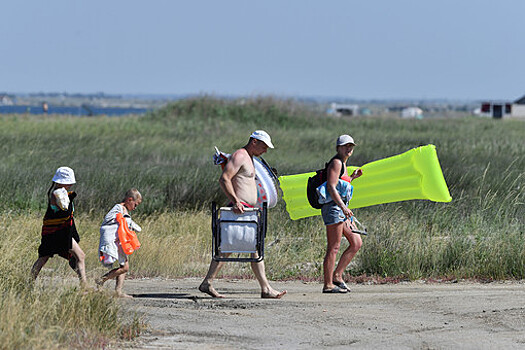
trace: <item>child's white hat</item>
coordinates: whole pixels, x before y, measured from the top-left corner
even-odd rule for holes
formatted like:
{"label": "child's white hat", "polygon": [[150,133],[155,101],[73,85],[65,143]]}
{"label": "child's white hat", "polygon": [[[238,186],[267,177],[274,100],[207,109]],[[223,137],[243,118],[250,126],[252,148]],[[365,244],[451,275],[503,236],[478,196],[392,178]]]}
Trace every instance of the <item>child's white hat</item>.
{"label": "child's white hat", "polygon": [[72,169],[68,167],[59,167],[56,171],[56,172],[52,180],[54,182],[60,184],[68,185],[77,183],[76,182],[75,177],[73,169]]}

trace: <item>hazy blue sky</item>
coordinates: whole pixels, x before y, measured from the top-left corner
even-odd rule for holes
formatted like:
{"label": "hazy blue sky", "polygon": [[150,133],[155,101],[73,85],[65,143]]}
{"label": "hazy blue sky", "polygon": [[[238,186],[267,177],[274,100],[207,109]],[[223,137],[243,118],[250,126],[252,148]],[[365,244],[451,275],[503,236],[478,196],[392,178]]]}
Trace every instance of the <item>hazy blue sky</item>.
{"label": "hazy blue sky", "polygon": [[525,0],[465,0],[415,1],[401,0],[319,1],[299,0],[229,1],[121,0],[59,1],[4,1],[0,9],[0,92],[26,92],[194,94],[198,93],[242,95],[335,96],[370,99],[379,98],[515,99],[525,94]]}

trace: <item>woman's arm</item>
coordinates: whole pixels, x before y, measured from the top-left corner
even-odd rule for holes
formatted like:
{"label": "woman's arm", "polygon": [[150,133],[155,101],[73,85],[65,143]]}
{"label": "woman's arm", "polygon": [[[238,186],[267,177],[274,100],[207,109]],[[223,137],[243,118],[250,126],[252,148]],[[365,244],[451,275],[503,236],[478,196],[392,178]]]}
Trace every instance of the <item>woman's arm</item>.
{"label": "woman's arm", "polygon": [[[343,165],[342,161],[334,159],[329,165],[327,169],[327,189],[330,195],[334,201],[342,210],[346,217],[350,218],[354,214],[347,207],[342,200],[336,188],[339,180],[339,174],[341,173],[341,169]],[[346,174],[346,168],[345,171]]]}
{"label": "woman's arm", "polygon": [[344,204],[336,188],[338,184],[340,171],[341,173],[342,162],[338,160],[334,160],[328,165],[327,172],[327,181],[326,186],[327,190],[331,197],[334,201],[339,207],[344,207]]}

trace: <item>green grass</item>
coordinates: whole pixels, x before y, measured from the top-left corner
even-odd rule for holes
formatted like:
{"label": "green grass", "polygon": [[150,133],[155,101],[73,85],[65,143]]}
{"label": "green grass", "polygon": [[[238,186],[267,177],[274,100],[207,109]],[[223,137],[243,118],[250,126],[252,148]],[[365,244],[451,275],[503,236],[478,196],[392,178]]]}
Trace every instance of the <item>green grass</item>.
{"label": "green grass", "polygon": [[123,312],[116,300],[103,293],[89,292],[79,292],[78,282],[73,276],[73,272],[66,269],[67,263],[64,259],[54,259],[44,270],[35,284],[29,276],[29,270],[36,257],[35,253],[38,246],[38,235],[36,230],[42,220],[31,213],[4,213],[0,217],[0,227],[2,227],[2,238],[0,242],[0,349],[72,349],[103,348],[118,341],[129,340],[136,336],[144,326],[140,316]]}
{"label": "green grass", "polygon": [[[14,303],[18,286],[27,275],[37,253],[41,220],[46,205],[45,196],[56,168],[65,165],[74,168],[77,179],[76,220],[82,240],[80,244],[87,255],[87,269],[90,280],[106,271],[97,263],[98,229],[104,214],[118,201],[128,187],[137,187],[145,197],[133,217],[144,229],[140,237],[143,247],[130,258],[131,276],[204,276],[211,257],[210,205],[213,200],[224,204],[225,198],[218,187],[220,168],[212,164],[213,145],[228,153],[243,146],[254,129],[266,129],[277,147],[265,154],[265,159],[282,174],[294,174],[318,169],[335,153],[334,141],[339,134],[350,133],[358,144],[348,165],[359,165],[403,152],[420,145],[434,144],[453,199],[451,203],[412,201],[380,205],[354,210],[357,217],[368,226],[370,234],[347,271],[349,276],[371,275],[398,278],[453,278],[524,279],[525,275],[525,142],[525,124],[521,121],[470,118],[407,120],[392,118],[334,118],[323,116],[293,102],[264,98],[228,101],[203,97],[177,102],[147,115],[120,118],[11,115],[0,118],[0,203],[2,228],[6,233],[0,241],[2,257],[0,271],[4,279],[16,281],[2,284],[1,293]],[[281,200],[269,213],[266,259],[268,278],[320,278],[326,241],[324,227],[319,217],[291,221]],[[25,290],[28,300],[42,299],[49,304],[82,297],[66,288],[57,293],[58,301],[48,301],[43,290]],[[64,260],[54,258],[42,278],[74,277]],[[223,275],[252,276],[249,264],[230,263],[225,266]],[[11,334],[35,334],[30,328],[20,328]],[[104,304],[103,300],[78,300],[81,304]],[[56,326],[51,326],[50,334],[61,339]],[[0,314],[5,313],[11,302],[2,302]],[[93,328],[104,337],[117,337],[116,332],[109,335]]]}

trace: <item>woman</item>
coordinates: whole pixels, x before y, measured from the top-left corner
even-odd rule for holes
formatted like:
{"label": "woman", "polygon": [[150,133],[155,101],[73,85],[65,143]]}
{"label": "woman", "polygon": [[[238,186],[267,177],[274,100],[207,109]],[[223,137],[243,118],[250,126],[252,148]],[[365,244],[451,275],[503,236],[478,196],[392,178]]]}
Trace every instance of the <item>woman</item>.
{"label": "woman", "polygon": [[[349,196],[342,198],[337,189],[341,176],[348,176],[346,166],[346,162],[353,152],[355,144],[353,138],[348,135],[341,135],[337,140],[336,146],[337,154],[331,159],[327,165],[327,177],[326,188],[328,193],[333,200],[324,204],[321,210],[324,223],[326,227],[327,237],[327,249],[323,264],[324,282],[323,293],[348,293],[348,288],[342,277],[344,271],[361,246],[362,242],[360,235],[352,232],[352,228],[356,228],[352,220],[353,212],[347,208]],[[336,268],[336,258],[343,234],[348,241],[350,245],[343,253]],[[362,175],[362,169],[356,169],[350,177],[350,181]]]}

